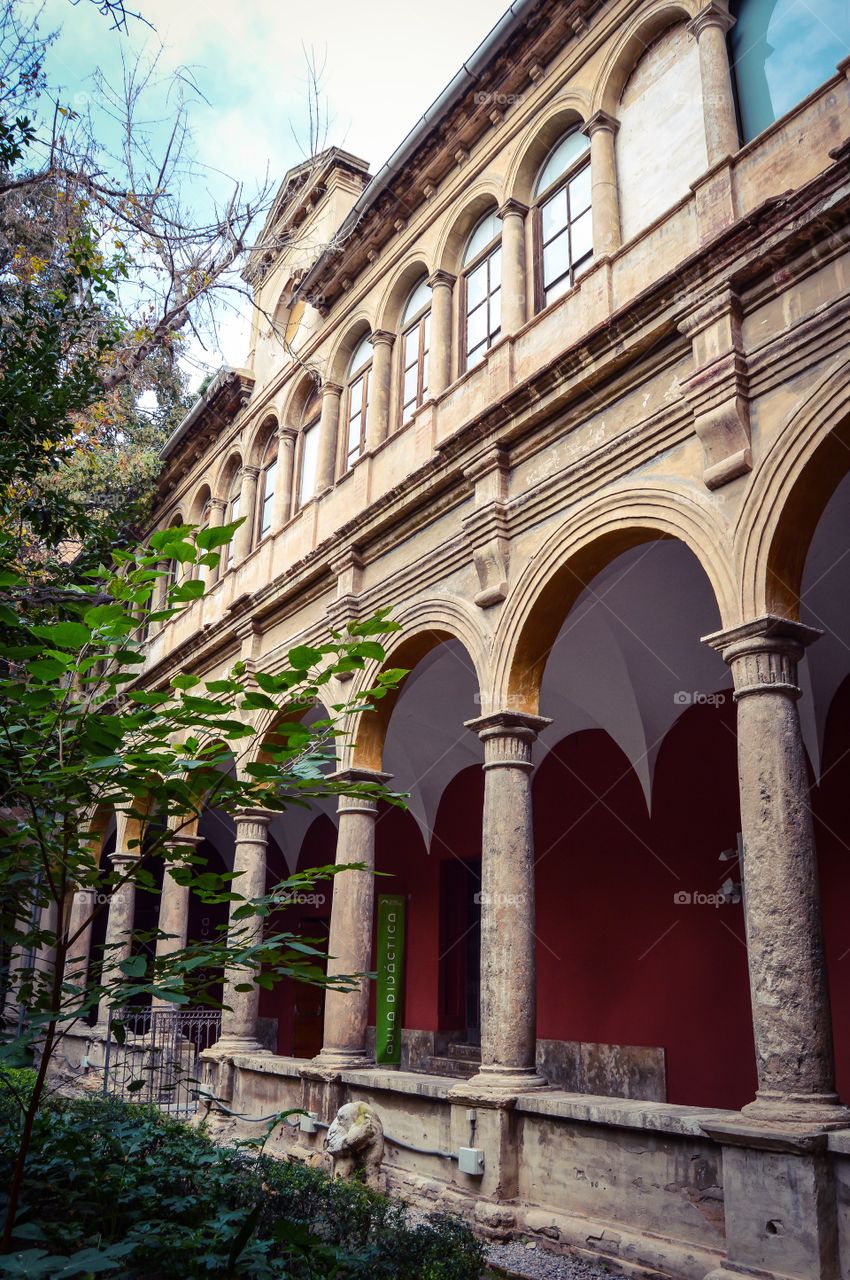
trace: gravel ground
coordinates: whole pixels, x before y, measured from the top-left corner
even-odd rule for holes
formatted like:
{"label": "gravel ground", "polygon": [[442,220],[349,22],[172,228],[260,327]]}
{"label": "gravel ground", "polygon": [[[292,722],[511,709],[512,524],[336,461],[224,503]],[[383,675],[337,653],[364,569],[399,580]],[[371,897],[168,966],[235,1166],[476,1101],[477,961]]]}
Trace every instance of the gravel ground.
{"label": "gravel ground", "polygon": [[570,1255],[556,1254],[535,1243],[530,1246],[520,1241],[515,1241],[505,1244],[494,1244],[487,1249],[488,1263],[512,1275],[524,1277],[528,1280],[609,1280],[621,1274],[601,1261],[597,1263],[574,1254]]}

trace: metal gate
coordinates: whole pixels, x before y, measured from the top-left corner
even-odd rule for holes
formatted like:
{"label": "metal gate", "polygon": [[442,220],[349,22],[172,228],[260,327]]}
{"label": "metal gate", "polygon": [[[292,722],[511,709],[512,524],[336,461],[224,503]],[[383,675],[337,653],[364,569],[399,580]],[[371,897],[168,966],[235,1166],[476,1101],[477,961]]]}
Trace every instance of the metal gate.
{"label": "metal gate", "polygon": [[137,1008],[110,1011],[104,1059],[104,1095],[156,1106],[174,1116],[188,1116],[196,1111],[200,1053],[214,1044],[220,1037],[221,1011]]}

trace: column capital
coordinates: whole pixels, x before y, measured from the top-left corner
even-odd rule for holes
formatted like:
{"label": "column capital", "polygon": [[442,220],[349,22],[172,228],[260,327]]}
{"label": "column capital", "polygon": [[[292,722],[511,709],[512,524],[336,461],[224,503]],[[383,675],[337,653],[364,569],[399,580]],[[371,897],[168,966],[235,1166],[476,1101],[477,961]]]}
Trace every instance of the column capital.
{"label": "column capital", "polygon": [[211,510],[223,513],[227,506],[227,500],[223,498],[212,497],[208,500]]}
{"label": "column capital", "polygon": [[238,811],[232,815],[236,826],[236,841],[240,843],[253,841],[265,843],[267,839],[267,829],[275,814],[271,811],[257,808]]}
{"label": "column capital", "polygon": [[604,130],[615,136],[621,126],[618,120],[603,110],[599,110],[586,121],[581,130],[588,138],[592,138],[595,133]]}
{"label": "column capital", "polygon": [[734,697],[736,701],[746,696],[762,693],[783,693],[792,698],[801,696],[797,680],[797,666],[807,646],[819,638],[824,632],[789,619],[768,614],[735,627],[703,637],[703,641],[721,655],[732,671],[735,687]]}
{"label": "column capital", "polygon": [[256,465],[250,464],[244,464],[241,470],[243,478],[250,479],[256,479],[259,475],[260,468]]}
{"label": "column capital", "polygon": [[[350,785],[356,785],[366,783],[384,785],[391,780],[391,774],[365,768],[346,768],[338,771],[331,775],[331,780]],[[373,815],[377,813],[377,801],[373,795],[356,795],[340,794],[338,798],[338,810],[340,814],[348,812],[360,812]]]}
{"label": "column capital", "polygon": [[507,198],[497,210],[497,216],[504,221],[507,217],[514,215],[524,218],[528,211],[528,206],[515,198]]}
{"label": "column capital", "polygon": [[395,333],[391,331],[380,329],[372,330],[371,341],[374,349],[376,345],[385,345],[390,348],[395,341],[396,337]]}
{"label": "column capital", "polygon": [[735,25],[736,20],[725,5],[716,0],[711,0],[691,21],[688,25],[688,32],[698,40],[704,31],[711,27],[719,27],[724,35]]}
{"label": "column capital", "polygon": [[109,856],[113,867],[117,864],[122,866],[130,864],[138,860],[139,854],[134,852],[126,851],[121,852],[117,851]]}
{"label": "column capital", "polygon": [[299,431],[295,427],[281,425],[277,432],[279,441],[294,445]]}
{"label": "column capital", "polygon": [[526,713],[511,711],[501,711],[465,722],[465,726],[478,735],[485,747],[485,770],[496,767],[511,767],[530,770],[532,766],[531,751],[538,734],[552,723],[551,719]]}
{"label": "column capital", "polygon": [[333,396],[340,397],[344,389],[342,385],[329,380],[322,383],[321,393],[323,398],[327,396]]}
{"label": "column capital", "polygon": [[456,275],[442,269],[436,269],[428,278],[427,283],[431,286],[432,290],[438,286],[453,287],[457,279]]}

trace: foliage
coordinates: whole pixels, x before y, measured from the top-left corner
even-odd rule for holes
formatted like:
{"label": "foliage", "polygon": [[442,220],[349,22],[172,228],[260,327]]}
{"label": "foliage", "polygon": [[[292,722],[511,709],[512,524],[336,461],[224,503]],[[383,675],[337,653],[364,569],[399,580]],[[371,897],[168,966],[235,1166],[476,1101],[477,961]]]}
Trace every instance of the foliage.
{"label": "foliage", "polygon": [[[56,1099],[39,1115],[13,1254],[0,1261],[0,1275],[37,1277],[100,1274],[152,1280],[178,1280],[227,1275],[262,1280],[277,1278],[357,1280],[478,1280],[482,1270],[483,1252],[468,1230],[453,1218],[437,1218],[419,1226],[410,1225],[403,1206],[358,1184],[330,1180],[324,1173],[304,1166],[214,1145],[204,1133],[167,1120],[143,1108],[99,1100],[75,1101]],[[6,1176],[15,1146],[8,1131],[0,1140],[0,1182]],[[0,1091],[0,1118],[14,1125],[14,1103]]]}

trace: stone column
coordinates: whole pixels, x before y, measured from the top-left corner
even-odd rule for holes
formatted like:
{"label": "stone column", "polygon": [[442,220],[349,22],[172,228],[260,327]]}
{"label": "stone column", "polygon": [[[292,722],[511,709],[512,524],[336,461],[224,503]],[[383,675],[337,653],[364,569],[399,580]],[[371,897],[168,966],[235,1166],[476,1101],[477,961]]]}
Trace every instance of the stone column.
{"label": "stone column", "polygon": [[274,502],[274,527],[280,529],[286,524],[292,514],[294,475],[295,448],[297,433],[294,428],[280,427],[278,437],[278,448],[276,486]]}
{"label": "stone column", "polygon": [[[329,943],[328,976],[367,973],[371,966],[374,900],[375,824],[378,810],[375,800],[365,797],[341,796],[339,802],[339,826],[335,861],[337,866],[355,863],[364,864],[365,870],[343,872],[334,877]],[[350,992],[327,990],[325,1005],[323,1047],[315,1062],[324,1068],[336,1070],[372,1064],[366,1046],[369,1000],[369,982],[362,978]],[[350,782],[386,782],[390,775],[364,770],[346,770],[336,775],[338,779]]]}
{"label": "stone column", "polygon": [[[101,987],[120,980],[120,964],[130,957],[132,948],[132,933],[134,921],[136,888],[135,879],[131,877],[112,889],[108,910],[101,979]],[[119,875],[125,875],[137,860],[138,853],[113,853],[111,860],[112,870]],[[104,1031],[108,1021],[110,999],[103,993],[98,1008],[97,1025]]]}
{"label": "stone column", "polygon": [[[218,498],[210,498],[209,528],[220,528],[224,523],[226,504],[225,500]],[[207,569],[205,579],[208,587],[212,586],[217,580],[221,570],[220,562],[219,565]],[[216,552],[220,557],[222,554],[222,548],[215,548]]]}
{"label": "stone column", "polygon": [[253,545],[257,513],[256,504],[259,470],[258,466],[244,466],[242,472],[239,512],[240,517],[244,518],[244,522],[237,530],[234,541],[234,563],[241,563],[249,554]]}
{"label": "stone column", "polygon": [[[191,891],[189,887],[177,883],[169,866],[165,871],[160,899],[160,906],[158,926],[161,933],[168,936],[157,939],[156,948],[156,959],[161,960],[186,947],[188,932],[188,918]],[[200,836],[188,834],[173,838],[178,849],[181,845],[189,855],[203,842]],[[153,999],[152,1006],[171,1009],[175,1007],[172,1002],[162,999]]]}
{"label": "stone column", "polygon": [[316,492],[320,493],[333,486],[336,477],[337,463],[337,452],[341,397],[343,388],[336,383],[326,382],[322,389],[322,405],[319,430],[320,434],[317,470],[317,483]]}
{"label": "stone column", "polygon": [[531,797],[532,748],[538,733],[552,722],[546,718],[513,712],[499,712],[466,723],[484,742],[485,793],[484,798],[481,897],[481,1071],[469,1083],[470,1089],[512,1094],[542,1087],[547,1083],[536,1071],[535,881]]}
{"label": "stone column", "polygon": [[515,199],[508,199],[497,212],[503,223],[502,242],[502,272],[501,305],[502,334],[516,333],[525,324],[527,313],[527,295],[525,237],[525,219],[528,207]]}
{"label": "stone column", "polygon": [[[243,967],[233,966],[227,969],[225,975],[222,1023],[222,1035],[215,1047],[216,1052],[230,1054],[268,1052],[258,1039],[257,1028],[260,989],[252,980],[252,972]],[[266,888],[266,855],[269,823],[274,815],[269,811],[254,809],[235,814],[236,830],[233,891],[246,900],[264,896]],[[238,901],[231,904],[230,938],[241,947],[261,941],[265,917],[257,916],[252,919],[233,919],[234,911],[243,906],[243,902]],[[251,982],[251,990],[241,992],[235,988]]]}
{"label": "stone column", "polygon": [[822,634],[809,627],[768,615],[705,639],[732,668],[737,706],[739,778],[743,842],[742,871],[752,1007],[758,1071],[758,1097],[743,1110],[752,1119],[819,1126],[848,1126],[850,1110],[841,1106],[834,1087],[834,1064],[830,1008],[822,933],[815,842],[810,806],[807,766],[797,706],[797,666],[806,646]]}
{"label": "stone column", "polygon": [[724,6],[713,0],[690,23],[688,29],[697,40],[699,52],[706,140],[709,168],[736,153],[740,145],[726,35],[736,21]]}
{"label": "stone column", "polygon": [[372,332],[371,339],[374,353],[369,386],[369,403],[367,411],[366,440],[366,448],[372,450],[385,439],[389,432],[390,396],[392,373],[392,351],[396,335],[390,331],[377,330]]}
{"label": "stone column", "polygon": [[601,109],[588,120],[583,130],[590,140],[591,148],[592,223],[594,256],[601,257],[615,253],[621,246],[621,233],[615,147],[615,139],[620,123]]}
{"label": "stone column", "polygon": [[432,290],[429,363],[429,396],[436,396],[443,392],[452,382],[452,334],[453,290],[457,277],[443,270],[436,270],[428,280]]}
{"label": "stone column", "polygon": [[[71,904],[68,923],[67,936],[71,941],[66,953],[63,980],[81,989],[81,996],[67,999],[70,1007],[78,1007],[84,1000],[83,992],[87,984],[90,960],[91,940],[91,917],[96,905],[96,889],[79,889],[74,892]],[[79,936],[75,937],[79,930]]]}

